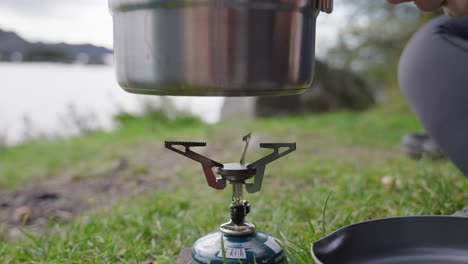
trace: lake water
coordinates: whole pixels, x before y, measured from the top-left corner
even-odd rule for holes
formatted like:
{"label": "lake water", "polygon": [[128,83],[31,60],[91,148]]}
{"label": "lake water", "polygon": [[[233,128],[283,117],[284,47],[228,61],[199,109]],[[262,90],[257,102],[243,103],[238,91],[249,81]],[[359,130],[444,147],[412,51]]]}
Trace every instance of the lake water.
{"label": "lake water", "polygon": [[[15,64],[11,63],[0,63],[0,140],[6,137],[8,144],[15,144],[27,138],[40,134],[59,137],[74,135],[78,133],[76,129],[70,122],[70,116],[87,117],[93,120],[92,124],[106,130],[111,130],[114,126],[112,118],[117,112],[123,110],[135,113],[140,111],[145,103],[157,104],[159,97],[136,95],[124,92],[116,83],[113,66],[93,66],[40,63]],[[189,111],[199,116],[207,122],[212,123],[218,121],[223,99],[218,97],[169,97],[177,108]]]}

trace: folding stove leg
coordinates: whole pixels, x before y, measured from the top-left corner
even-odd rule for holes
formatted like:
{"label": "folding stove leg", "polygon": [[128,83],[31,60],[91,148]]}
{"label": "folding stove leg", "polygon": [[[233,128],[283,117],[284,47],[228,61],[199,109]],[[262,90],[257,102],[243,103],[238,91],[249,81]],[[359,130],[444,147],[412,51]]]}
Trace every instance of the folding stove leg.
{"label": "folding stove leg", "polygon": [[[220,190],[224,189],[226,186],[226,182],[224,179],[216,177],[213,171],[214,167],[222,168],[223,164],[210,159],[195,152],[194,152],[189,148],[194,147],[202,147],[206,146],[206,142],[196,142],[174,141],[165,141],[165,147],[175,152],[187,157],[200,163],[201,163],[205,176],[209,186],[215,189]],[[174,146],[182,146],[183,150],[176,147]]]}

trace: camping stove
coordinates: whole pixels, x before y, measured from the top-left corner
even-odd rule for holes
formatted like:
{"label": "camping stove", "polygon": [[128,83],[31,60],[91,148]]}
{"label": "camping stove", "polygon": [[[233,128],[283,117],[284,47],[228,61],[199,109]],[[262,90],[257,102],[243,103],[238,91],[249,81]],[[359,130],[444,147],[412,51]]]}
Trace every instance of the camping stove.
{"label": "camping stove", "polygon": [[192,248],[192,264],[206,263],[215,264],[232,264],[237,263],[252,264],[256,263],[271,264],[287,263],[284,251],[278,243],[278,239],[265,233],[257,231],[253,224],[246,222],[246,216],[250,210],[250,203],[242,198],[244,188],[249,193],[255,193],[261,190],[266,165],[296,150],[296,143],[261,143],[259,148],[267,148],[273,150],[270,154],[250,164],[245,164],[245,156],[250,140],[250,133],[243,138],[245,146],[239,163],[233,163],[223,164],[203,156],[191,150],[191,148],[207,146],[205,142],[165,141],[165,147],[189,158],[201,163],[208,185],[213,188],[219,190],[225,189],[227,182],[232,185],[233,193],[230,207],[230,221],[221,225],[219,231],[205,236],[196,241]]}

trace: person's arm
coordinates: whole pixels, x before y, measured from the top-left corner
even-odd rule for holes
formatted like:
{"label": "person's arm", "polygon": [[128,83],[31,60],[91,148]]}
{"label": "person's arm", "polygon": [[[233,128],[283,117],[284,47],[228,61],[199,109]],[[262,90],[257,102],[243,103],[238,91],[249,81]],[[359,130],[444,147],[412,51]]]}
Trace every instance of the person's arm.
{"label": "person's arm", "polygon": [[454,17],[460,17],[468,14],[468,0],[386,0],[393,4],[397,4],[407,2],[414,2],[418,8],[424,11],[433,11],[438,9],[442,7],[447,15]]}

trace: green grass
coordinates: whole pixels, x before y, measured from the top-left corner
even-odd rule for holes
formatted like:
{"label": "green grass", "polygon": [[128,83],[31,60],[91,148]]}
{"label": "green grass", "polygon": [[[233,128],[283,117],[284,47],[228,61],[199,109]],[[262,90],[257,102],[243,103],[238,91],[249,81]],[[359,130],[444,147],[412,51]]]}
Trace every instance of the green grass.
{"label": "green grass", "polygon": [[[298,150],[268,166],[262,191],[258,194],[246,195],[252,205],[252,211],[248,218],[261,230],[273,234],[282,239],[292,263],[313,263],[309,251],[310,243],[343,226],[352,223],[383,217],[415,215],[450,214],[463,206],[468,195],[468,183],[448,161],[410,160],[401,154],[398,147],[400,139],[405,133],[422,130],[413,116],[397,102],[360,113],[341,112],[318,115],[263,119],[253,122],[231,121],[215,125],[203,125],[193,119],[170,121],[159,118],[138,118],[125,121],[121,128],[111,133],[100,133],[70,140],[54,142],[35,142],[9,149],[0,156],[0,184],[6,188],[17,188],[46,178],[61,177],[64,171],[92,175],[100,171],[120,155],[130,156],[143,146],[161,146],[164,139],[207,139],[210,156],[224,162],[239,160],[242,149],[242,136],[251,130],[257,140],[298,142]],[[199,165],[187,159],[178,159],[176,164],[168,164],[173,170],[149,171],[156,178],[167,179],[167,190],[124,199],[106,211],[86,214],[69,225],[51,224],[50,231],[42,236],[30,236],[14,241],[0,240],[0,263],[139,263],[145,260],[153,260],[157,263],[173,263],[182,247],[191,245],[199,237],[214,230],[228,218],[229,191],[220,192],[210,189],[206,184]],[[269,152],[258,149],[257,141],[252,141],[247,157],[249,162]],[[155,153],[177,159],[177,154],[154,148]],[[386,186],[380,182],[385,175],[391,177],[395,184]],[[154,162],[159,162],[159,157],[155,156]]]}
{"label": "green grass", "polygon": [[196,118],[182,115],[172,120],[166,118],[160,113],[156,112],[139,117],[123,114],[119,117],[121,124],[117,130],[111,133],[97,132],[88,135],[67,140],[37,140],[23,144],[19,146],[7,149],[0,153],[0,188],[12,189],[33,182],[37,182],[48,178],[61,177],[65,174],[69,176],[82,176],[98,174],[107,169],[116,158],[129,154],[127,149],[156,139],[171,136],[185,135],[202,128],[202,122]]}

